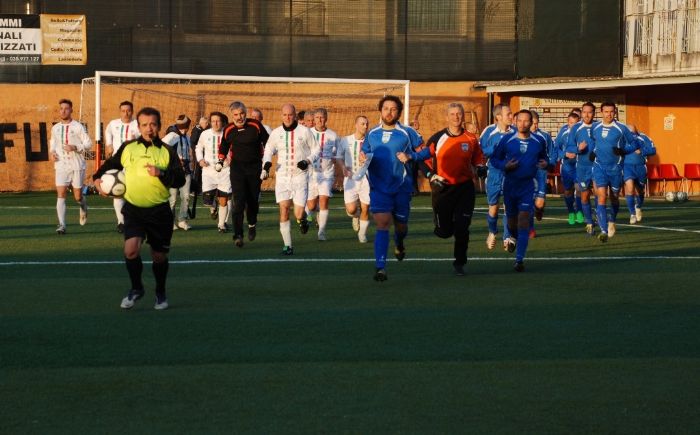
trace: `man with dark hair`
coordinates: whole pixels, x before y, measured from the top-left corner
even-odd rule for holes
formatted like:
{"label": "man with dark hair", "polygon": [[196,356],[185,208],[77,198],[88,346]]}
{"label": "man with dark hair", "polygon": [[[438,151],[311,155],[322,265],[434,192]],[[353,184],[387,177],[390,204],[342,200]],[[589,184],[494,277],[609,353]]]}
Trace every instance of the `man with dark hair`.
{"label": "man with dark hair", "polygon": [[503,137],[496,147],[491,158],[493,166],[504,171],[503,191],[505,208],[510,232],[517,235],[517,240],[511,236],[507,241],[509,252],[516,251],[515,271],[520,272],[524,271],[524,261],[529,239],[530,214],[534,207],[534,195],[535,191],[534,180],[538,168],[546,168],[549,162],[545,145],[540,139],[533,137],[530,130],[533,119],[532,113],[527,110],[521,110],[515,115],[517,133]]}
{"label": "man with dark hair", "polygon": [[247,108],[241,101],[235,101],[230,104],[231,124],[225,128],[219,151],[219,160],[230,159],[230,172],[231,186],[233,193],[233,225],[234,229],[233,240],[237,247],[243,247],[243,215],[245,210],[248,224],[248,240],[253,241],[256,237],[256,230],[261,182],[259,177],[262,166],[262,159],[265,146],[269,136],[262,124],[258,121],[247,117]]}
{"label": "man with dark hair", "polygon": [[570,226],[576,223],[584,223],[584,219],[580,196],[575,194],[576,172],[576,162],[575,158],[570,158],[566,156],[566,146],[571,127],[580,120],[580,115],[572,111],[567,117],[567,122],[560,128],[555,140],[555,147],[557,150],[557,160],[561,162],[560,170],[564,195],[564,200],[568,213],[568,222]]}
{"label": "man with dark hair", "polygon": [[[389,244],[389,228],[393,220],[394,228],[395,257],[401,262],[406,256],[404,240],[407,235],[413,184],[411,173],[408,163],[412,160],[425,160],[429,155],[429,149],[425,148],[419,152],[414,151],[422,145],[423,140],[415,130],[398,122],[403,109],[403,104],[397,96],[388,95],[379,100],[378,107],[381,118],[381,124],[369,131],[362,146],[362,152],[360,156],[360,163],[367,168],[370,187],[370,208],[377,228],[374,243],[376,271],[373,278],[379,282],[387,280],[386,265],[386,257]],[[356,176],[364,175],[361,170]]]}
{"label": "man with dark hair", "polygon": [[590,199],[590,194],[593,187],[592,170],[592,162],[588,155],[593,148],[593,141],[591,137],[592,128],[599,123],[594,120],[596,107],[592,102],[587,102],[583,104],[581,112],[581,120],[572,126],[568,135],[565,157],[572,159],[576,159],[576,183],[577,189],[580,193],[586,231],[589,236],[595,235],[591,210]]}
{"label": "man with dark hair", "polygon": [[166,280],[169,267],[167,255],[169,251],[172,234],[173,213],[169,204],[169,188],[178,188],[185,184],[185,175],[178,155],[175,150],[165,145],[158,136],[160,128],[160,113],[154,108],[147,107],[140,110],[137,116],[140,138],[125,142],[112,157],[104,162],[93,177],[96,186],[101,195],[105,195],[101,188],[101,176],[110,169],[123,170],[125,175],[126,192],[124,196],[125,202],[123,209],[124,219],[124,251],[126,267],[131,281],[131,288],[126,296],[122,299],[121,308],[130,309],[145,293],[142,277],[143,265],[140,255],[140,248],[144,240],[151,246],[152,268],[156,283],[156,301],[154,307],[157,311],[169,308],[166,293]]}
{"label": "man with dark hair", "polygon": [[[231,211],[228,206],[231,195],[230,159],[225,159],[221,164],[219,158],[219,150],[223,135],[223,119],[224,115],[220,112],[214,111],[209,116],[211,127],[202,133],[195,148],[196,159],[201,170],[201,181],[203,204],[211,208],[211,215],[218,217],[218,233],[226,233],[228,229],[227,224]],[[218,213],[214,212],[218,204]]]}
{"label": "man with dark hair", "polygon": [[72,186],[74,199],[80,205],[79,222],[81,226],[87,224],[87,203],[85,198],[82,194],[82,188],[85,175],[86,163],[83,153],[92,148],[92,142],[82,124],[72,119],[73,103],[67,99],[60,99],[59,104],[59,113],[60,121],[51,128],[51,134],[49,146],[49,154],[54,162],[57,201],[56,206],[58,221],[56,233],[63,236],[66,232],[66,199],[68,188]]}
{"label": "man with dark hair", "polygon": [[[105,157],[108,157],[117,152],[121,145],[127,141],[133,140],[139,136],[137,121],[133,117],[133,104],[129,101],[124,101],[119,104],[120,117],[109,122],[105,130]],[[121,212],[124,202],[123,198],[113,198],[113,205],[117,219],[117,231],[122,234],[124,225],[123,216]]]}

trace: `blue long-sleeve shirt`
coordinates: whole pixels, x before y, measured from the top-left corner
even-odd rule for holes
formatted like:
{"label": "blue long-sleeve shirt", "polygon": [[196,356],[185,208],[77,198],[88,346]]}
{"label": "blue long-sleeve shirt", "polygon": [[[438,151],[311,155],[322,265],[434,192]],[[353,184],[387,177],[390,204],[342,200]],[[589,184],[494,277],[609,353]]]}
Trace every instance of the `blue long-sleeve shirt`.
{"label": "blue long-sleeve shirt", "polygon": [[[533,179],[537,172],[539,160],[549,161],[547,154],[546,148],[542,140],[531,134],[527,139],[519,138],[517,133],[503,137],[496,147],[492,155],[491,160],[494,167],[505,172],[505,180],[514,181],[526,179]],[[514,159],[519,162],[517,167],[506,172],[505,166],[509,161]]]}
{"label": "blue long-sleeve shirt", "polygon": [[606,125],[601,122],[596,125],[592,128],[591,134],[594,144],[593,150],[596,156],[595,163],[599,164],[605,167],[620,166],[623,160],[623,156],[615,154],[614,149],[620,149],[625,155],[632,153],[641,146],[625,125],[617,121],[613,120],[611,124]]}
{"label": "blue long-sleeve shirt", "polygon": [[538,128],[538,129],[531,133],[534,135],[541,138],[544,142],[549,159],[548,164],[552,165],[556,164],[558,153],[556,149],[553,141],[551,135],[547,132]]}
{"label": "blue long-sleeve shirt", "polygon": [[639,152],[636,151],[625,156],[624,160],[624,164],[633,164],[631,165],[640,164],[645,164],[648,156],[656,155],[656,149],[654,144],[652,140],[646,135],[642,133],[632,133],[637,141],[640,141],[640,145]]}
{"label": "blue long-sleeve shirt", "polygon": [[[591,167],[592,163],[589,159],[589,153],[594,149],[594,142],[591,136],[591,130],[600,123],[596,120],[590,124],[586,124],[581,121],[579,121],[571,127],[567,140],[566,152],[576,154],[576,162],[577,166],[586,166]],[[587,146],[582,150],[578,150],[578,143],[585,142]]]}
{"label": "blue long-sleeve shirt", "polygon": [[498,144],[504,136],[512,134],[515,130],[502,131],[498,129],[497,124],[492,124],[485,128],[480,137],[480,144],[485,158],[489,159],[488,166],[491,168],[495,167],[490,163],[490,158]]}

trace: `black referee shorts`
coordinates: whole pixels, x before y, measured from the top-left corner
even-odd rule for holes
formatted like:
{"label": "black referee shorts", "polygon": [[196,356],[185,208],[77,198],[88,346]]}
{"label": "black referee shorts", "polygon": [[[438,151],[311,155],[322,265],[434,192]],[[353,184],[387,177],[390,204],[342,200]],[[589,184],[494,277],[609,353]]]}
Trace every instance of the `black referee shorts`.
{"label": "black referee shorts", "polygon": [[159,252],[168,253],[173,232],[173,221],[174,217],[168,202],[153,207],[147,208],[138,207],[126,201],[122,210],[124,218],[124,238],[125,240],[135,237],[139,237],[146,240],[154,251]]}

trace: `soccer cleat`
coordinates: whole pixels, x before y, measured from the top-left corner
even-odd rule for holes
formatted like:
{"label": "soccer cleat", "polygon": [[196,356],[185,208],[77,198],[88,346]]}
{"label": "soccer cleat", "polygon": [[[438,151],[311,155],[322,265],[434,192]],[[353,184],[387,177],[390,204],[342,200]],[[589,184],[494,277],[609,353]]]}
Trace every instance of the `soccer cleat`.
{"label": "soccer cleat", "polygon": [[636,224],[637,223],[637,219],[636,215],[632,214],[630,217],[629,223],[632,225]]}
{"label": "soccer cleat", "polygon": [[64,235],[66,234],[66,230],[64,225],[60,225],[60,223],[55,230],[58,235]]}
{"label": "soccer cleat", "polygon": [[608,231],[607,233],[610,238],[611,238],[615,235],[616,231],[616,227],[615,222],[608,222]]}
{"label": "soccer cleat", "polygon": [[247,237],[249,241],[254,241],[256,237],[256,225],[249,225],[248,228],[248,233]]}
{"label": "soccer cleat", "polygon": [[318,233],[318,240],[321,241],[326,241],[327,239],[325,231],[319,230]]}
{"label": "soccer cleat", "polygon": [[637,222],[641,222],[642,220],[643,215],[642,214],[642,210],[639,206],[635,206],[635,214]]}
{"label": "soccer cleat", "polygon": [[589,236],[593,236],[595,235],[595,231],[593,225],[594,224],[587,224],[586,227],[586,232]]}
{"label": "soccer cleat", "polygon": [[154,307],[155,310],[164,310],[168,308],[169,306],[167,299],[164,295],[156,295],[156,301]]}
{"label": "soccer cleat", "polygon": [[80,209],[79,222],[81,226],[82,226],[86,225],[87,221],[87,211],[82,209]]}
{"label": "soccer cleat", "polygon": [[576,214],[574,213],[569,213],[568,216],[568,224],[570,225],[574,225],[576,222]]}
{"label": "soccer cleat", "polygon": [[385,270],[386,269],[378,268],[375,273],[373,277],[375,281],[380,282],[386,281],[388,278],[387,274]]}
{"label": "soccer cleat", "polygon": [[544,207],[540,208],[539,207],[535,207],[535,209],[534,214],[537,221],[541,221],[543,217],[544,213]]}
{"label": "soccer cleat", "polygon": [[210,208],[210,216],[212,220],[217,220],[218,218],[218,209],[216,208]]}
{"label": "soccer cleat", "polygon": [[524,265],[525,264],[521,261],[516,261],[514,265],[514,270],[517,272],[522,272],[525,270]]}
{"label": "soccer cleat", "polygon": [[122,309],[129,309],[133,307],[136,301],[140,299],[144,296],[145,292],[143,289],[132,289],[128,292],[127,296],[123,298],[120,305]]}
{"label": "soccer cleat", "polygon": [[305,234],[308,232],[309,228],[309,221],[305,218],[297,221],[299,225],[300,231],[301,234]]}
{"label": "soccer cleat", "polygon": [[179,228],[185,231],[187,231],[192,228],[187,221],[179,221],[177,225]]}
{"label": "soccer cleat", "polygon": [[227,232],[227,228],[223,227],[218,227],[218,233],[221,233],[222,234]]}
{"label": "soccer cleat", "polygon": [[529,239],[533,239],[536,238],[536,230],[534,228],[529,231],[529,236],[528,234]]}
{"label": "soccer cleat", "polygon": [[358,234],[358,239],[359,243],[367,243],[368,241],[367,236],[362,234]]}
{"label": "soccer cleat", "polygon": [[355,232],[358,232],[360,228],[360,225],[359,218],[355,216],[356,217],[352,217],[352,227]]}
{"label": "soccer cleat", "polygon": [[293,247],[289,246],[285,246],[282,251],[281,254],[286,256],[290,256],[293,255],[294,249],[293,251]]}
{"label": "soccer cleat", "polygon": [[496,234],[494,233],[489,233],[488,237],[487,235],[486,243],[487,247],[489,250],[493,250],[495,248],[496,242]]}
{"label": "soccer cleat", "polygon": [[243,237],[242,235],[236,235],[238,236],[234,236],[233,241],[234,239],[234,245],[237,247],[243,247],[244,244]]}
{"label": "soccer cleat", "polygon": [[173,231],[179,230],[178,229],[178,228],[177,224],[174,223],[173,226]]}
{"label": "soccer cleat", "polygon": [[397,260],[400,261],[404,260],[406,256],[406,250],[404,245],[395,247],[394,254]]}
{"label": "soccer cleat", "polygon": [[507,252],[511,253],[515,252],[516,248],[517,240],[513,237],[508,237],[504,242],[504,247],[507,251]]}
{"label": "soccer cleat", "polygon": [[602,243],[604,243],[608,241],[608,234],[604,232],[601,232],[598,236],[599,241]]}
{"label": "soccer cleat", "polygon": [[585,222],[584,216],[581,210],[576,213],[576,223],[581,224]]}
{"label": "soccer cleat", "polygon": [[455,275],[458,276],[465,276],[465,274],[464,265],[458,264],[454,264],[453,262],[453,267]]}
{"label": "soccer cleat", "polygon": [[124,231],[124,224],[122,223],[118,223],[116,227],[116,231],[119,233],[123,233]]}

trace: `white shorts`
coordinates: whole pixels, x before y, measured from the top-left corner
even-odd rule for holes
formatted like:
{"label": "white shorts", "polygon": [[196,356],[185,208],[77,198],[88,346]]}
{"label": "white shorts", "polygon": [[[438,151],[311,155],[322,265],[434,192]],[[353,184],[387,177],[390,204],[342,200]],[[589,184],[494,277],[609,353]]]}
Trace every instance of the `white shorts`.
{"label": "white shorts", "polygon": [[308,193],[308,176],[305,172],[291,177],[276,177],[275,192],[276,202],[278,203],[289,200],[292,200],[295,205],[304,207],[306,204]]}
{"label": "white shorts", "polygon": [[323,196],[332,197],[332,189],[334,181],[334,177],[328,177],[323,174],[316,173],[312,173],[309,177],[308,198],[311,199],[316,198],[319,196]]}
{"label": "white shorts", "polygon": [[80,188],[83,186],[83,182],[85,175],[85,170],[67,170],[56,168],[55,173],[55,180],[56,186],[66,186],[70,185],[75,188]]}
{"label": "white shorts", "polygon": [[344,177],[344,203],[354,203],[359,199],[361,203],[370,204],[370,197],[369,193],[370,191],[368,177],[364,177],[359,181],[357,181],[351,177]]}
{"label": "white shorts", "polygon": [[207,192],[213,190],[218,190],[222,192],[230,194],[232,191],[230,177],[230,167],[223,168],[220,172],[216,172],[213,168],[205,167],[202,172],[202,192]]}

